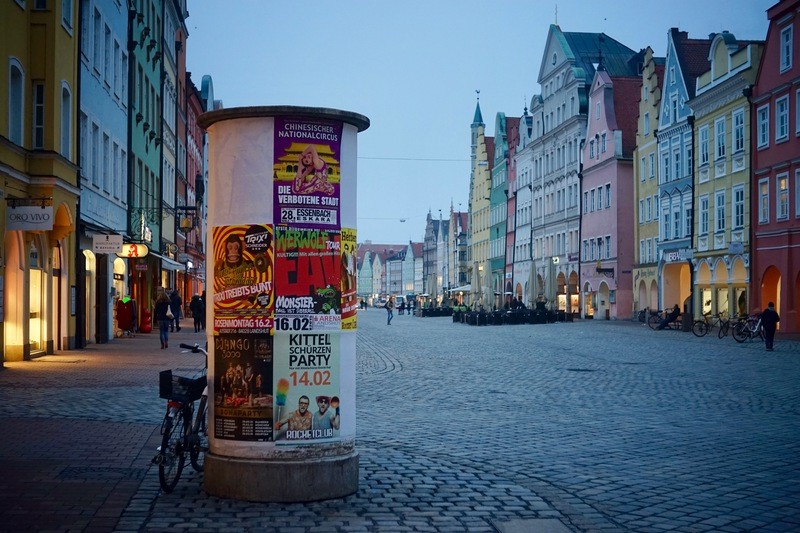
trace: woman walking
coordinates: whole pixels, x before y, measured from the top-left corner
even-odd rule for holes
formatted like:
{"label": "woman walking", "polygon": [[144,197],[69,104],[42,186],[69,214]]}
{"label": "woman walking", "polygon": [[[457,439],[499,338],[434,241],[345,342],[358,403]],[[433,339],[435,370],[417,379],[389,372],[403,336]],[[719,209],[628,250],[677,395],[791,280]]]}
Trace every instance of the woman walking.
{"label": "woman walking", "polygon": [[393,310],[395,306],[394,300],[394,296],[390,296],[388,300],[385,305],[385,307],[387,311],[387,325],[391,325],[391,323],[393,316]]}
{"label": "woman walking", "polygon": [[168,311],[170,311],[170,299],[164,291],[160,291],[155,303],[154,314],[154,319],[159,323],[159,329],[161,345],[161,349],[164,349],[168,347],[168,331],[173,319],[168,316]]}

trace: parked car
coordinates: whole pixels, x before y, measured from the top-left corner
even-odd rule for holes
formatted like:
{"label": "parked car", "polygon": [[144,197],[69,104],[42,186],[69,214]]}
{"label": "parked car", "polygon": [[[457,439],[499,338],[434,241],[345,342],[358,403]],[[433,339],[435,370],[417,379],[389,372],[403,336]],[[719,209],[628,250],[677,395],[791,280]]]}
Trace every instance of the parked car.
{"label": "parked car", "polygon": [[387,299],[382,297],[381,298],[375,299],[374,302],[374,307],[379,308],[383,308],[387,301]]}

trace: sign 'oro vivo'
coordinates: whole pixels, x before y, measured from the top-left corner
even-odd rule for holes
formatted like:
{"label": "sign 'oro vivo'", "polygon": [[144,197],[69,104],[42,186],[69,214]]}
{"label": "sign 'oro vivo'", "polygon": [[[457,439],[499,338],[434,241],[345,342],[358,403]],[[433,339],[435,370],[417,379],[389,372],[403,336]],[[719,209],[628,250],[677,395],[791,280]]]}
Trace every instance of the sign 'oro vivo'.
{"label": "sign 'oro vivo'", "polygon": [[141,258],[147,256],[149,252],[147,245],[139,243],[127,243],[123,245],[121,251],[116,253],[117,256],[121,258]]}

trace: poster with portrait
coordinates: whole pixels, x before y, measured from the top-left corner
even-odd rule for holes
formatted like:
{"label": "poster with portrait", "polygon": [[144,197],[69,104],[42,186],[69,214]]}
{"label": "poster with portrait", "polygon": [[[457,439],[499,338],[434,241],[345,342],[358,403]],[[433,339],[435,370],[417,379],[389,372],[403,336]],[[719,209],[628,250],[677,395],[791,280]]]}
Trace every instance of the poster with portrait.
{"label": "poster with portrait", "polygon": [[275,226],[275,239],[274,246],[275,268],[274,282],[275,288],[275,330],[280,331],[339,330],[341,326],[341,261],[340,257],[341,235],[338,231],[331,231],[283,226]]}
{"label": "poster with portrait", "polygon": [[341,329],[354,330],[357,326],[357,313],[359,301],[357,295],[357,249],[356,230],[349,228],[342,228],[341,233],[341,270],[342,320]]}
{"label": "poster with portrait", "polygon": [[340,418],[341,410],[355,407],[340,405],[340,332],[276,332],[273,385],[274,391],[274,440],[277,445],[292,445],[335,440],[340,437]]}
{"label": "poster with portrait", "polygon": [[274,190],[274,223],[325,229],[340,229],[340,208],[341,174],[340,153],[342,126],[340,122],[283,117],[275,117],[275,123],[273,183]]}

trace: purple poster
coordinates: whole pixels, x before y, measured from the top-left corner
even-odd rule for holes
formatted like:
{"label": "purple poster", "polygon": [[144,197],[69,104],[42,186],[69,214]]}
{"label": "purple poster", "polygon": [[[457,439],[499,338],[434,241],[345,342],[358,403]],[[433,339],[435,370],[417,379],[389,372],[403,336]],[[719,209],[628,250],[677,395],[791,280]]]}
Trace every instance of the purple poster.
{"label": "purple poster", "polygon": [[341,123],[318,120],[295,119],[288,117],[275,117],[274,202],[274,223],[295,226],[324,229],[340,229],[340,185],[341,181],[340,148],[342,129]]}

